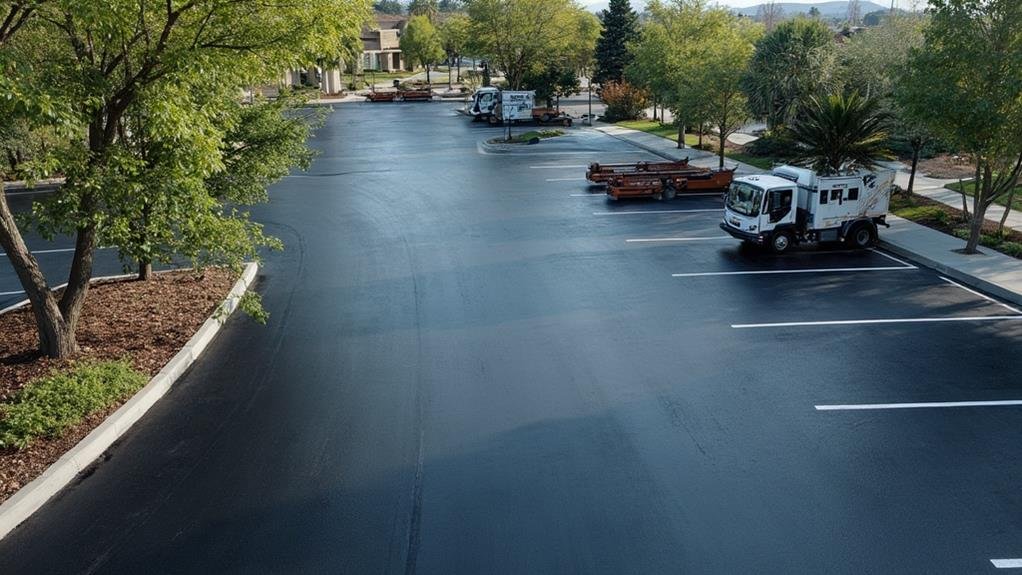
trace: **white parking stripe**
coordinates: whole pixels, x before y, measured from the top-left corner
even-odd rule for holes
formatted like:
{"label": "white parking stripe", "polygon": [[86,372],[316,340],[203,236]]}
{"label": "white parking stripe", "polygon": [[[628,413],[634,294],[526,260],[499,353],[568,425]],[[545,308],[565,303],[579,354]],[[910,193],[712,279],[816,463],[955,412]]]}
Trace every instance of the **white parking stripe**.
{"label": "white parking stripe", "polygon": [[819,411],[844,411],[867,410],[905,409],[920,408],[937,408],[970,407],[1011,406],[1022,406],[1022,400],[994,400],[990,401],[961,401],[939,402],[901,403],[877,404],[859,404],[815,405],[815,409]]}
{"label": "white parking stripe", "polygon": [[713,236],[709,237],[684,237],[662,238],[649,238],[625,239],[626,243],[641,243],[664,242],[677,242],[700,241],[707,241],[727,239],[731,239],[731,236]]}
{"label": "white parking stripe", "polygon": [[1022,559],[1015,558],[1017,559],[991,559],[991,563],[998,569],[1015,569],[1022,568]]}
{"label": "white parking stripe", "polygon": [[551,182],[572,181],[584,181],[587,179],[583,177],[572,177],[570,178],[550,178],[546,179],[547,182]]}
{"label": "white parking stripe", "polygon": [[[44,254],[74,252],[76,248],[64,248],[60,249],[56,249],[42,250],[31,251],[32,255]],[[112,249],[107,247],[98,247],[97,250]],[[0,257],[6,257],[7,254],[0,252]]]}
{"label": "white parking stripe", "polygon": [[908,267],[916,267],[911,264],[881,251],[874,248],[870,248],[870,251],[894,261]]}
{"label": "white parking stripe", "polygon": [[579,193],[577,194],[570,194],[570,197],[583,197],[598,198],[603,199],[606,195],[602,193]]}
{"label": "white parking stripe", "polygon": [[1022,320],[1022,315],[1018,316],[983,316],[961,317],[929,318],[908,318],[886,319],[852,320],[817,321],[768,323],[756,324],[732,324],[731,327],[737,329],[792,327],[815,326],[850,325],[889,324],[908,323],[969,322],[1017,320]]}
{"label": "white parking stripe", "polygon": [[583,168],[587,168],[587,165],[535,165],[533,166],[528,166],[532,169],[564,169]]}
{"label": "white parking stripe", "polygon": [[23,291],[12,291],[10,292],[0,292],[0,296],[6,296],[23,294],[25,292]]}
{"label": "white parking stripe", "polygon": [[692,277],[715,276],[751,275],[789,274],[812,273],[837,273],[858,272],[881,271],[904,271],[918,269],[913,266],[911,267],[890,266],[886,267],[864,267],[842,268],[827,268],[784,270],[730,271],[732,272],[708,272],[686,273],[678,273],[672,274],[672,277]]}
{"label": "white parking stripe", "polygon": [[626,215],[649,214],[682,213],[716,212],[721,211],[718,209],[691,209],[689,210],[652,210],[630,211],[593,212],[593,215],[599,216],[608,215]]}
{"label": "white parking stripe", "polygon": [[1022,311],[994,299],[979,292],[969,288],[950,279],[942,276],[939,276],[941,280],[949,283],[990,302],[1001,306],[1015,313],[1022,314]]}

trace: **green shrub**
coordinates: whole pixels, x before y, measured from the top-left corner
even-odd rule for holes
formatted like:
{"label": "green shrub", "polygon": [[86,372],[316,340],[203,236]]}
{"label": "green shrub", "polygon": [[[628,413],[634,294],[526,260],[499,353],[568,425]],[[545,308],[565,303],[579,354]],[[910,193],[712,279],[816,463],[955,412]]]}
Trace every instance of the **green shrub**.
{"label": "green shrub", "polygon": [[49,375],[31,382],[23,388],[8,402],[0,405],[0,447],[15,447],[23,450],[37,437],[56,437],[88,416],[128,397],[147,383],[147,376],[136,371],[126,360],[117,361],[89,362],[82,363],[67,371],[54,371]]}
{"label": "green shrub", "polygon": [[770,132],[744,146],[745,152],[753,156],[786,158],[791,156],[796,146],[794,139],[784,129],[779,129]]}
{"label": "green shrub", "polygon": [[1006,241],[1001,243],[999,250],[1008,255],[1018,258],[1022,258],[1022,242]]}

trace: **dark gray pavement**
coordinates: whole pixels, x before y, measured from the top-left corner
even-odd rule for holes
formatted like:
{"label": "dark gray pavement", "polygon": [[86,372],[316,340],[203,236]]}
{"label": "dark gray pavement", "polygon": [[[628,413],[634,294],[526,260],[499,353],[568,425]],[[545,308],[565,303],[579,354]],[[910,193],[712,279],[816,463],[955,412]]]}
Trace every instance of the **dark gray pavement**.
{"label": "dark gray pavement", "polygon": [[[1022,557],[1022,406],[819,411],[816,406],[1022,399],[1021,314],[942,279],[937,273],[881,252],[806,249],[780,258],[748,250],[719,235],[719,197],[684,197],[671,202],[606,202],[580,179],[589,161],[654,159],[621,141],[590,130],[502,155],[476,145],[501,131],[468,122],[446,104],[340,105],[313,142],[322,152],[311,171],[282,181],[255,214],[288,248],[268,257],[257,285],[272,316],[266,328],[235,317],[182,381],[96,466],[0,543],[0,573],[976,573],[995,570],[991,559]],[[919,319],[956,321],[895,323],[816,323]]]}

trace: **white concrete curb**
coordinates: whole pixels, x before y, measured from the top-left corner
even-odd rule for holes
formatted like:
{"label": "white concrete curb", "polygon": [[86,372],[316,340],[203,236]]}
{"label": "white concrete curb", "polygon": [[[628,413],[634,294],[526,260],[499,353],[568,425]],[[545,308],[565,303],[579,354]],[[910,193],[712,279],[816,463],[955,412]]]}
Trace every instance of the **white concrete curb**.
{"label": "white concrete curb", "polygon": [[203,351],[220,329],[228,316],[238,307],[239,301],[253,281],[258,269],[258,263],[249,263],[225,300],[214,314],[208,318],[188,342],[149,383],[34,480],[22,488],[0,506],[0,540],[34,513],[101,455],[155,404]]}

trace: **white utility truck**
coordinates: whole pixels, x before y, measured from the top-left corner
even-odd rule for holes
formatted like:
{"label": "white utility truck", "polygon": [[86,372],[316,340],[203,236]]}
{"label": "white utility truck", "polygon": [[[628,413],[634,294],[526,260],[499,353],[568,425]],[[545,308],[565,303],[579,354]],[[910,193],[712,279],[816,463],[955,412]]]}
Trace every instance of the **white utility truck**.
{"label": "white utility truck", "polygon": [[779,254],[797,243],[842,241],[856,248],[869,248],[876,242],[878,225],[885,225],[894,178],[894,171],[871,172],[863,171],[837,176],[821,176],[807,169],[790,166],[780,166],[773,169],[770,175],[753,175],[736,178],[728,189],[721,228],[730,235],[746,242],[767,246]]}
{"label": "white utility truck", "polygon": [[491,124],[501,124],[507,121],[514,123],[534,120],[541,123],[559,123],[569,127],[572,123],[572,119],[553,108],[539,107],[535,106],[535,91],[517,91],[503,90],[493,87],[481,87],[473,94],[471,102],[466,106],[466,112],[474,121],[479,120],[487,121]]}

